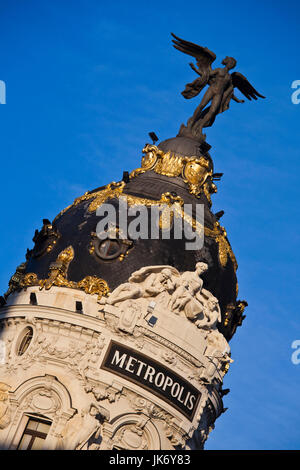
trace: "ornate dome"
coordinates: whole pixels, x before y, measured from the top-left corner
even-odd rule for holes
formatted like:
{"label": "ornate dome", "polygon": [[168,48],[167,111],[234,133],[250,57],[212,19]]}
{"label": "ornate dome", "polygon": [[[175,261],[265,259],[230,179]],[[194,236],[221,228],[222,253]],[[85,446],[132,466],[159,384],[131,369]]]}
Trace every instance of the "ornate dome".
{"label": "ornate dome", "polygon": [[[210,146],[201,147],[198,141],[184,137],[177,137],[160,143],[158,147],[147,144],[144,149],[141,167],[128,174],[124,174],[123,181],[95,189],[78,198],[51,222],[44,218],[42,230],[36,232],[33,240],[35,244],[33,249],[27,252],[27,262],[20,266],[10,282],[10,287],[6,297],[12,291],[26,286],[39,284],[43,288],[49,288],[53,285],[84,289],[88,293],[106,294],[128,280],[131,273],[146,265],[170,265],[181,271],[194,270],[196,262],[202,261],[208,263],[208,270],[203,276],[205,288],[214,294],[219,301],[222,313],[222,322],[218,328],[229,340],[241,322],[245,302],[236,302],[237,290],[236,274],[237,264],[224,228],[220,224],[216,215],[211,210],[211,194],[217,191],[214,181],[221,175],[213,173],[213,162],[207,151]],[[146,206],[150,222],[151,208],[163,203],[170,207],[174,202],[178,210],[184,211],[184,204],[190,204],[192,208],[192,216],[187,221],[197,231],[196,210],[197,204],[204,204],[204,246],[200,249],[186,251],[185,246],[187,240],[184,233],[181,239],[174,238],[171,216],[170,239],[131,239],[130,234],[124,238],[120,235],[102,241],[96,234],[96,228],[100,219],[96,212],[97,208],[108,201],[117,209],[124,200],[129,207]],[[118,233],[120,222],[117,218],[116,227]],[[128,214],[128,224],[132,220]]]}

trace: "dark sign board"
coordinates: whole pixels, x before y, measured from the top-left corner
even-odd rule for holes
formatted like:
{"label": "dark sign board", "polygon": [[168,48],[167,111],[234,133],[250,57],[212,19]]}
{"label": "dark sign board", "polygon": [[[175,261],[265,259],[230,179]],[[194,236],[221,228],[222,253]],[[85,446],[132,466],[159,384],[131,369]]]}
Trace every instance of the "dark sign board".
{"label": "dark sign board", "polygon": [[147,356],[137,351],[116,342],[112,341],[109,346],[102,364],[100,368],[113,372],[118,375],[129,380],[154,393],[162,399],[166,401],[179,410],[188,418],[192,420],[201,396],[201,393],[187,381],[168,368]]}

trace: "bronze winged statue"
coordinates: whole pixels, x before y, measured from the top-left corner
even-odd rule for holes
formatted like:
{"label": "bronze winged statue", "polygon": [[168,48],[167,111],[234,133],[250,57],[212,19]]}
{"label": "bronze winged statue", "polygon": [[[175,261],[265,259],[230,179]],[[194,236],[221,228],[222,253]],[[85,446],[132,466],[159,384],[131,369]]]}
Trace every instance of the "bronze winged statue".
{"label": "bronze winged statue", "polygon": [[257,92],[244,75],[238,72],[229,73],[236,65],[237,61],[231,57],[225,57],[222,62],[225,68],[218,68],[212,69],[211,65],[216,60],[216,55],[207,48],[179,38],[172,33],[173,39],[173,46],[178,50],[195,58],[197,66],[190,62],[191,68],[200,76],[192,82],[187,84],[182,94],[186,99],[190,99],[198,95],[207,84],[209,86],[201,100],[193,115],[188,121],[186,126],[182,124],[178,135],[196,138],[201,141],[205,140],[206,136],[203,132],[203,128],[212,126],[217,115],[227,110],[232,99],[240,104],[245,101],[237,98],[233,92],[236,87],[248,99],[266,98]]}

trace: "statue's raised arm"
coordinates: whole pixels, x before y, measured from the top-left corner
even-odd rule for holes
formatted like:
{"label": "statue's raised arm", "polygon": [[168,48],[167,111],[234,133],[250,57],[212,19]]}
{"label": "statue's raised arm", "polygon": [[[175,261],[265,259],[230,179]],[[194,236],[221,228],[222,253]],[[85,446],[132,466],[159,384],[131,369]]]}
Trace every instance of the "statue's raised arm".
{"label": "statue's raised arm", "polygon": [[229,71],[235,67],[237,62],[233,57],[226,57],[222,62],[223,68],[212,69],[211,65],[216,58],[215,54],[207,48],[195,44],[188,41],[183,40],[171,33],[174,39],[172,41],[175,48],[180,51],[196,58],[197,68],[194,64],[190,64],[192,68],[200,77],[185,86],[185,90],[181,93],[187,100],[198,95],[207,84],[208,87],[193,115],[188,121],[186,126],[182,124],[178,135],[195,138],[201,142],[205,141],[206,135],[202,133],[204,127],[211,127],[217,115],[228,109],[231,99],[239,103],[245,102],[237,98],[234,94],[234,88],[238,88],[244,95],[249,100],[253,99],[257,100],[258,97],[264,98],[264,96],[257,92],[247,79],[241,73],[237,72],[230,74]]}

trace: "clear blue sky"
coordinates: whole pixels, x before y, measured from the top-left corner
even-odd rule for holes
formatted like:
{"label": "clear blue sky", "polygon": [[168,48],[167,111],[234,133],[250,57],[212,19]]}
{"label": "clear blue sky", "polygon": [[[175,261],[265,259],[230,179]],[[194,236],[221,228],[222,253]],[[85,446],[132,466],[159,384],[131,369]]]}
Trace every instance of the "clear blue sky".
{"label": "clear blue sky", "polygon": [[238,62],[236,70],[242,72],[267,99],[243,104],[232,103],[230,110],[218,117],[213,128],[207,130],[207,139],[211,145],[216,171],[225,173],[213,202],[214,211],[225,210],[223,222],[239,263],[240,298],[248,300],[247,318],[231,343],[233,362],[224,384],[232,390],[223,400],[229,410],[218,419],[207,443],[206,449],[300,449],[300,367],[291,363],[291,342],[300,338],[299,319],[299,131],[300,106],[291,103],[291,82],[300,78],[299,41],[299,3],[295,1],[218,1],[211,2],[167,0],[161,1],[46,0],[34,1],[0,0],[1,28],[0,78],[7,84],[7,105],[0,105],[0,144],[2,160],[1,199],[2,211],[0,288],[4,293],[9,278],[24,258],[27,247],[31,248],[34,230],[41,227],[42,218],[52,219],[57,213],[85,191],[121,178],[123,171],[138,167],[142,148],[148,137],[147,132],[154,130],[162,140],[175,135],[181,122],[187,121],[198,100],[185,101],[180,94],[185,84],[196,77],[188,66],[189,58],[171,47],[169,32],[208,47],[216,53],[219,62],[226,55],[235,57]]}

